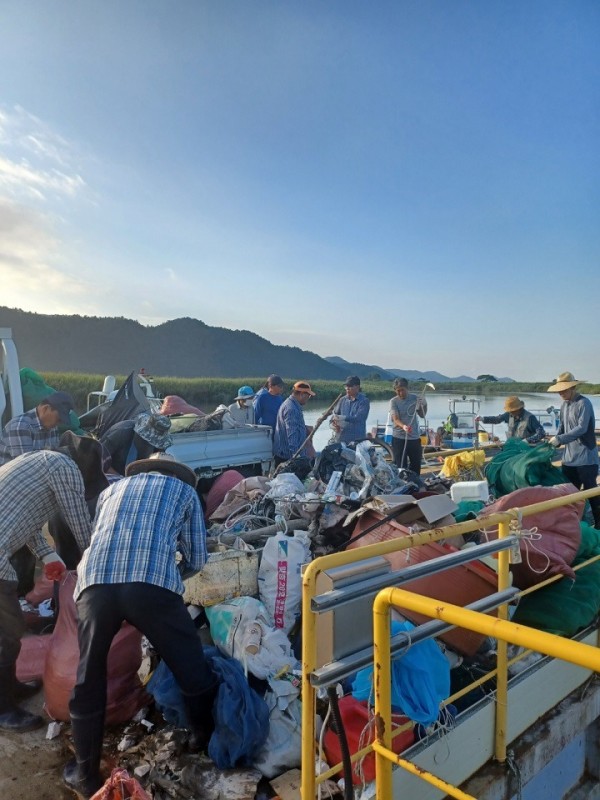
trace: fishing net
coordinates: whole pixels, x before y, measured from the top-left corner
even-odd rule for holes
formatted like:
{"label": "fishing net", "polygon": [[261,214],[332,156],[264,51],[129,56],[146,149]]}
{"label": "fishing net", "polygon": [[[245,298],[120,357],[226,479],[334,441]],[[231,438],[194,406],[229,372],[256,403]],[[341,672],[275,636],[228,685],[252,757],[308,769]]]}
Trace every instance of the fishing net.
{"label": "fishing net", "polygon": [[521,440],[512,438],[507,440],[501,452],[494,456],[485,468],[485,476],[488,481],[491,492],[498,498],[518,489],[533,486],[551,486],[568,482],[560,468],[553,466],[552,461],[555,456],[555,449],[549,444],[541,443],[533,447]]}

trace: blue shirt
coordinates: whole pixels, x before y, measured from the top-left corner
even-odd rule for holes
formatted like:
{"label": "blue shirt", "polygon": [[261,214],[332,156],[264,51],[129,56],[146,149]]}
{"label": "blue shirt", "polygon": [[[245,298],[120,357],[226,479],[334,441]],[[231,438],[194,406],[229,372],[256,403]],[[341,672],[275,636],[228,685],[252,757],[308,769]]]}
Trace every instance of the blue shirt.
{"label": "blue shirt", "polygon": [[346,397],[342,398],[336,406],[334,413],[339,417],[342,430],[336,435],[335,440],[346,443],[360,439],[366,438],[366,423],[370,408],[370,402],[364,393],[360,392],[354,398]]}
{"label": "blue shirt", "polygon": [[4,464],[14,458],[27,452],[42,450],[51,450],[58,447],[60,438],[58,427],[47,429],[41,424],[36,408],[10,420],[6,425],[0,440],[0,465]]}
{"label": "blue shirt", "polygon": [[[275,456],[286,460],[292,457],[298,450],[307,437],[306,429],[302,407],[296,398],[290,396],[282,403],[278,413],[274,437],[273,451]],[[302,457],[307,457],[306,448],[297,454]]]}
{"label": "blue shirt", "polygon": [[257,394],[254,399],[254,417],[255,424],[270,425],[275,430],[278,412],[283,402],[283,397],[280,395],[272,395],[265,386]]}
{"label": "blue shirt", "polygon": [[[594,409],[591,402],[587,397],[577,394],[569,401],[564,401],[561,406],[559,431],[556,437],[561,445],[565,445],[562,463],[567,466],[579,466],[594,465],[599,463],[599,456],[594,433],[595,423]],[[581,437],[589,441],[590,447],[586,446]]]}
{"label": "blue shirt", "polygon": [[[177,478],[156,473],[143,473],[116,482],[102,493],[98,502],[91,542],[78,567],[78,578],[74,596],[76,600],[85,588],[96,584],[149,583],[183,595],[184,589],[182,578],[195,573],[203,567],[207,557],[205,524],[198,496],[193,488]],[[176,563],[176,553],[181,554],[181,564]]]}

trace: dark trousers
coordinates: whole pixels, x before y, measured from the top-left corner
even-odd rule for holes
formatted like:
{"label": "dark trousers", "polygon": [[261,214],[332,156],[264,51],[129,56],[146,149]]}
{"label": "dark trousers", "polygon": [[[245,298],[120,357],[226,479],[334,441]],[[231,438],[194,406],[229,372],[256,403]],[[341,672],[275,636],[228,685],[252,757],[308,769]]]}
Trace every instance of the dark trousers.
{"label": "dark trousers", "polygon": [[409,440],[397,437],[392,437],[392,444],[393,456],[394,464],[399,468],[408,468],[419,476],[421,471],[422,447],[420,439]]}
{"label": "dark trousers", "polygon": [[76,682],[69,705],[71,714],[76,717],[83,717],[104,711],[106,704],[107,657],[111,643],[123,621],[127,621],[145,635],[170,669],[184,695],[199,695],[215,683],[215,678],[205,659],[203,649],[195,627],[180,595],[166,589],[146,583],[104,584],[91,586],[84,590],[77,601],[80,658]]}
{"label": "dark trousers", "polygon": [[15,664],[21,648],[20,641],[25,630],[25,624],[17,594],[17,581],[0,580],[0,668],[12,668]]}
{"label": "dark trousers", "polygon": [[[598,465],[567,466],[563,464],[562,470],[567,479],[578,489],[588,489],[597,488]],[[589,498],[589,501],[594,520],[594,526],[600,530],[600,496]]]}

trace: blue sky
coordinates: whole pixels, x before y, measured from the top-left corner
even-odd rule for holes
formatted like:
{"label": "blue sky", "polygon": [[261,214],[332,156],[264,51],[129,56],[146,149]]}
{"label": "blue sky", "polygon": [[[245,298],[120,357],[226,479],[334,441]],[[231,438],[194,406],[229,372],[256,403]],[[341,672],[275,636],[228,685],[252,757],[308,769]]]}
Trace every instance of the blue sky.
{"label": "blue sky", "polygon": [[36,312],[129,317],[148,325],[187,315],[221,327],[251,330],[272,341],[389,368],[436,370],[449,375],[488,373],[544,381],[565,370],[600,383],[600,4],[594,0],[381,1],[241,0],[23,0],[22,4],[3,1],[0,13],[0,304]]}

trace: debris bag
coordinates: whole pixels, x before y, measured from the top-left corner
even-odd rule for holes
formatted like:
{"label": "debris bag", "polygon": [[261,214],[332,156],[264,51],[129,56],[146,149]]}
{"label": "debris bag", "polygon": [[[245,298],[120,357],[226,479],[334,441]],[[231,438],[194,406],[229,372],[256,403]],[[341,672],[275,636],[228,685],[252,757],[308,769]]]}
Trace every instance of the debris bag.
{"label": "debris bag", "polygon": [[25,682],[42,679],[44,675],[46,658],[52,636],[49,634],[26,636],[21,640],[21,648],[16,665],[16,674],[19,681]]}
{"label": "debris bag", "polygon": [[53,597],[54,587],[54,581],[46,578],[43,572],[42,572],[37,579],[33,587],[25,596],[25,600],[36,608],[40,603]]}
{"label": "debris bag", "polygon": [[507,440],[500,453],[494,456],[486,466],[484,472],[489,484],[490,490],[495,496],[500,497],[521,488],[532,486],[551,486],[565,483],[565,476],[560,468],[553,466],[552,461],[556,456],[555,448],[545,443],[538,444],[534,447],[519,439],[512,438]]}
{"label": "debris bag", "polygon": [[225,470],[213,482],[206,496],[206,508],[205,515],[206,519],[210,519],[212,515],[223,502],[228,492],[244,480],[244,476],[239,472],[235,470]]}
{"label": "debris bag", "polygon": [[121,421],[135,418],[139,413],[151,411],[150,404],[144,392],[140,386],[134,373],[132,371],[118,391],[110,405],[102,412],[93,433],[99,439],[115,424]]}
{"label": "debris bag", "polygon": [[200,409],[199,408],[189,404],[181,397],[174,395],[167,395],[162,401],[159,413],[166,416],[179,415],[188,415],[203,416],[205,412]]}
{"label": "debris bag", "polygon": [[291,536],[280,532],[268,539],[263,550],[258,577],[259,595],[267,610],[272,624],[289,634],[301,614],[302,592],[301,570],[303,565],[311,561],[310,538],[306,531],[295,531]]}
{"label": "debris bag", "polygon": [[91,798],[91,800],[152,800],[151,796],[143,789],[139,782],[124,769],[118,768],[113,769],[109,778],[105,783]]}
{"label": "debris bag", "polygon": [[[77,613],[73,594],[76,582],[76,571],[69,572],[60,584],[59,603],[60,610],[48,650],[44,673],[45,707],[48,714],[55,720],[70,721],[68,702],[75,683],[79,657],[79,650],[77,634]],[[141,633],[125,622],[114,638],[108,655],[107,670],[107,693],[106,724],[122,723],[131,719],[146,702],[147,697],[137,674],[142,660]]]}
{"label": "debris bag", "polygon": [[[580,522],[584,509],[584,502],[580,501],[573,504],[523,517],[522,527],[533,533],[522,537],[520,544],[522,562],[510,565],[515,585],[522,590],[535,585],[552,576],[561,574],[575,581],[575,574],[571,567],[581,543],[581,533]],[[555,486],[535,486],[519,489],[503,497],[483,509],[479,516],[483,526],[487,516],[513,508],[518,508],[576,493],[576,487],[569,483],[563,483]],[[495,540],[498,535],[497,525],[484,530],[484,535],[487,540]]]}
{"label": "debris bag", "polygon": [[[449,663],[434,640],[429,639],[413,644],[409,640],[406,649],[392,658],[392,709],[407,716],[412,720],[429,726],[439,718],[440,704],[450,694],[450,670]],[[352,684],[352,695],[358,700],[368,700],[374,696],[373,683],[373,667],[367,667],[358,672]],[[392,637],[403,632],[409,633],[415,627],[412,623],[393,620],[391,624]]]}
{"label": "debris bag", "polygon": [[265,698],[270,713],[269,720],[269,730],[267,739],[253,764],[266,778],[273,778],[292,768],[301,766],[301,701],[297,698],[290,703],[285,708],[281,708],[276,694],[271,691],[267,691]]}

